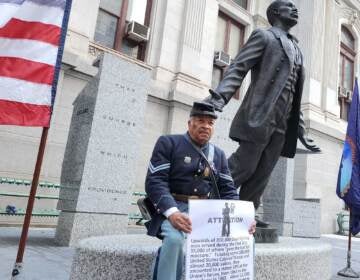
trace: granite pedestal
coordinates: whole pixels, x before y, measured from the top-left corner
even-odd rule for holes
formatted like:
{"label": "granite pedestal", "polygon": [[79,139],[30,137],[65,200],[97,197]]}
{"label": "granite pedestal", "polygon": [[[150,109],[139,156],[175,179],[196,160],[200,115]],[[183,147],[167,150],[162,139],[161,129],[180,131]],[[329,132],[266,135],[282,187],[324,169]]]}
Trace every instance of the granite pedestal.
{"label": "granite pedestal", "polygon": [[[94,280],[98,279],[107,280],[113,279],[134,280],[146,280],[151,279],[151,265],[159,245],[161,244],[158,239],[149,237],[145,235],[123,235],[96,237],[89,238],[81,241],[77,247],[73,261],[70,280]],[[316,239],[302,238],[293,238],[281,237],[279,243],[271,244],[257,244],[255,250],[255,280],[279,279],[284,280],[328,280],[331,276],[331,246]]]}
{"label": "granite pedestal", "polygon": [[294,199],[293,185],[294,177],[294,160],[292,159],[280,158],[272,173],[271,178],[266,188],[262,198],[263,204],[264,220],[270,223],[272,227],[277,227],[279,235],[285,236],[302,237],[320,237],[320,199],[302,198],[298,198]]}
{"label": "granite pedestal", "polygon": [[125,233],[128,222],[128,215],[132,192],[136,180],[137,162],[144,120],[146,101],[150,84],[150,69],[146,66],[111,54],[105,53],[99,61],[99,72],[88,84],[75,100],[70,129],[61,174],[61,187],[59,196],[58,209],[61,210],[55,238],[57,243],[64,246],[75,245],[78,240],[91,236]]}

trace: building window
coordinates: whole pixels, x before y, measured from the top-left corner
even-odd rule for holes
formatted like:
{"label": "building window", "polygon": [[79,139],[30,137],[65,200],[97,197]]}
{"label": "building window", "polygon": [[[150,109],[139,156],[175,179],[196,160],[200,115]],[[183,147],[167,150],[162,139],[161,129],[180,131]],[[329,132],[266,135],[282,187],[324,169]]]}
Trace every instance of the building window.
{"label": "building window", "polygon": [[[244,31],[245,27],[238,22],[221,12],[219,14],[218,21],[216,38],[215,51],[222,51],[230,55],[231,59],[235,58],[244,42]],[[218,85],[222,78],[226,68],[220,67],[215,64],[213,68],[212,87],[214,88]],[[239,91],[233,96],[237,99],[239,99]]]}
{"label": "building window", "polygon": [[246,0],[231,0],[241,7],[245,9],[249,8],[248,7],[248,1]]}
{"label": "building window", "polygon": [[346,120],[350,106],[354,77],[354,63],[356,54],[355,49],[355,39],[351,33],[346,27],[342,26],[341,29],[340,57],[339,68],[339,93],[338,95],[339,99],[340,111],[340,115],[341,119]]}
{"label": "building window", "polygon": [[99,44],[137,58],[141,60],[145,59],[146,42],[139,43],[128,39],[126,33],[126,26],[128,22],[135,21],[144,25],[149,26],[152,0],[100,0],[100,3],[95,32],[94,37],[94,41]]}
{"label": "building window", "polygon": [[114,47],[116,31],[119,18],[115,15],[105,10],[100,8],[98,14],[95,33],[94,38],[95,41],[107,47],[112,48]]}

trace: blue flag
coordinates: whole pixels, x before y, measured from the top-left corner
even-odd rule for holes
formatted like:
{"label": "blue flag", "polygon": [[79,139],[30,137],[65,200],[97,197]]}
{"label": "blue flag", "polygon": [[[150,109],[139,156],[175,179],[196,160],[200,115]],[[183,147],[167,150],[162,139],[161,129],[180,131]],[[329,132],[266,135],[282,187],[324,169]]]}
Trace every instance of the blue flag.
{"label": "blue flag", "polygon": [[339,170],[337,186],[336,192],[339,197],[343,199],[347,206],[351,209],[352,217],[352,221],[350,227],[351,233],[354,235],[360,232],[360,118],[359,95],[358,84],[356,78],[348,119],[348,124],[346,138],[344,144],[343,152]]}

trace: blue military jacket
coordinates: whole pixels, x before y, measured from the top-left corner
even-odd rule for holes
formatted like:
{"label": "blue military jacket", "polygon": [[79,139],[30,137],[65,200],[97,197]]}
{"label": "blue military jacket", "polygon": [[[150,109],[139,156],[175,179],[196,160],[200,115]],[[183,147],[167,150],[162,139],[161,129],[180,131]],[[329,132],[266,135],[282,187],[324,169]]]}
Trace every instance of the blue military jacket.
{"label": "blue military jacket", "polygon": [[[149,222],[146,225],[148,229],[148,234],[154,236],[159,236],[161,223],[165,219],[164,212],[172,207],[178,207],[178,203],[174,198],[172,194],[192,195],[197,195],[201,196],[209,194],[212,190],[211,180],[206,169],[205,161],[191,143],[189,135],[187,133],[183,135],[172,135],[162,136],[158,139],[153,151],[148,170],[145,185],[146,192],[157,211],[157,215]],[[201,148],[203,152],[207,157],[211,165],[216,178],[221,199],[238,199],[238,195],[234,186],[233,181],[228,166],[226,157],[223,151],[210,143]]]}

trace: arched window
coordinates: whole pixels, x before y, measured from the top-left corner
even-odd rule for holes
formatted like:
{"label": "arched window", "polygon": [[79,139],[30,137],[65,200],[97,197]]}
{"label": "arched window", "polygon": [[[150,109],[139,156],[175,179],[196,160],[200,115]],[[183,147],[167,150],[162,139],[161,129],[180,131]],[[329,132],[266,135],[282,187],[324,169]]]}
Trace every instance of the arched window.
{"label": "arched window", "polygon": [[340,57],[339,68],[339,93],[340,117],[346,121],[349,109],[354,80],[354,65],[356,53],[355,50],[355,39],[351,33],[346,27],[342,26],[341,29]]}

